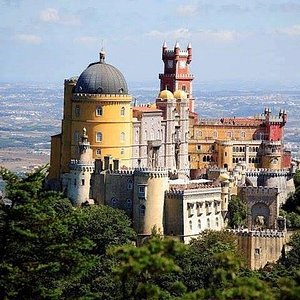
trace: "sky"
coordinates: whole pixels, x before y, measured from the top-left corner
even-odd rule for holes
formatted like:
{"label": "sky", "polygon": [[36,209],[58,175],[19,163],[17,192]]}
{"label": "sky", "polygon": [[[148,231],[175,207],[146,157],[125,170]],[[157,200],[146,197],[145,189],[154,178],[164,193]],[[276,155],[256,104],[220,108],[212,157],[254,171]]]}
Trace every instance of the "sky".
{"label": "sky", "polygon": [[191,41],[193,49],[193,60],[190,68],[195,77],[195,82],[218,81],[249,81],[300,84],[300,0],[218,0],[187,0],[183,1],[171,0],[61,0],[0,0],[0,82],[27,81],[63,82],[65,78],[77,76],[92,62],[97,61],[101,47],[105,49],[107,62],[117,67],[129,82],[158,82],[158,73],[162,72],[161,47],[165,39],[169,48],[173,48],[177,40],[183,49]]}

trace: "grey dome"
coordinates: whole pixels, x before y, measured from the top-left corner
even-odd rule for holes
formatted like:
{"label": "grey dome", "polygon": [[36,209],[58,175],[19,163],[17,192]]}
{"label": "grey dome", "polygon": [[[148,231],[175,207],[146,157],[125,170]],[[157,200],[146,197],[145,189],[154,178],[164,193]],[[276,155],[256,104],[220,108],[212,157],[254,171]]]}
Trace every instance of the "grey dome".
{"label": "grey dome", "polygon": [[105,58],[104,53],[100,54],[100,61],[91,64],[82,72],[77,81],[75,89],[75,93],[98,94],[128,94],[128,89],[126,81],[122,73],[116,68],[110,64],[106,64],[104,58]]}

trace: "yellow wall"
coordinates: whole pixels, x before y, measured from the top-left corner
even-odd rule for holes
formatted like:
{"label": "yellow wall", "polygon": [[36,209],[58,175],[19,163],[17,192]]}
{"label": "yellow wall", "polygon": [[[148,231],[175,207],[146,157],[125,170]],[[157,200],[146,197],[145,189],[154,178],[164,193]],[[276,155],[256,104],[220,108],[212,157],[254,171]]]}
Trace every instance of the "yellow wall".
{"label": "yellow wall", "polygon": [[51,139],[51,146],[50,163],[50,167],[48,177],[49,180],[56,179],[58,179],[60,175],[60,168],[61,148],[61,134],[50,137],[52,138]]}
{"label": "yellow wall", "polygon": [[[221,142],[230,141],[235,141],[235,145],[239,141],[244,144],[248,141],[252,141],[258,128],[257,126],[244,126],[229,124],[222,124],[218,121],[213,125],[211,121],[207,124],[204,123],[193,125],[193,120],[191,120],[189,131],[190,131],[189,151],[190,163],[190,169],[199,169],[208,167],[210,165],[216,165],[223,168],[226,163],[230,169],[233,165],[232,163],[233,153],[232,146],[221,146]],[[203,162],[203,156],[210,156],[213,160],[213,162]],[[224,155],[226,151],[227,156]],[[254,164],[250,164],[254,166]]]}
{"label": "yellow wall", "polygon": [[[130,167],[132,154],[131,153],[132,135],[131,131],[132,123],[132,113],[130,105],[131,101],[131,96],[125,95],[95,95],[94,97],[88,96],[73,97],[72,105],[71,142],[71,158],[78,158],[78,141],[75,140],[76,134],[80,138],[83,128],[87,128],[87,133],[90,144],[93,151],[93,158],[103,159],[106,156],[111,156],[112,159],[120,159],[120,166],[125,166]],[[97,132],[102,132],[102,141],[96,141]],[[98,116],[96,113],[97,107],[102,106],[102,115]],[[125,139],[122,141],[121,132],[125,133]],[[96,155],[97,149],[101,149],[101,154]],[[121,114],[121,110],[124,106],[124,115]],[[76,114],[76,109],[81,112]]]}
{"label": "yellow wall", "polygon": [[69,80],[65,80],[64,95],[64,114],[62,124],[62,135],[61,156],[61,164],[62,172],[68,172],[69,170],[68,165],[70,161],[71,157],[71,151],[70,147],[71,141],[71,133],[72,111],[72,105],[71,101],[72,95],[72,91],[75,85],[76,85],[76,81]]}

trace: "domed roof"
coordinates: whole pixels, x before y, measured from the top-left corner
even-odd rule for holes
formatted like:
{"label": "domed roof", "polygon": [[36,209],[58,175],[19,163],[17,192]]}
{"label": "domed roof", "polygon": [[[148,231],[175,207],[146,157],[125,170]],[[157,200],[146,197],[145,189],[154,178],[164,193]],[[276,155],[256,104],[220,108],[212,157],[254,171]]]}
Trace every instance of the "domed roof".
{"label": "domed roof", "polygon": [[158,98],[165,99],[174,99],[174,96],[172,92],[166,89],[164,90],[162,90],[159,95]]}
{"label": "domed roof", "polygon": [[230,177],[228,173],[221,173],[219,177],[219,180],[222,181],[227,181],[231,178]]}
{"label": "domed roof", "polygon": [[174,98],[177,99],[187,99],[187,95],[185,91],[181,90],[176,90],[174,93]]}
{"label": "domed roof", "polygon": [[122,73],[118,69],[111,65],[105,63],[105,54],[102,50],[100,53],[100,61],[98,62],[92,63],[82,72],[77,81],[75,89],[75,93],[98,94],[128,94],[128,89],[126,81]]}

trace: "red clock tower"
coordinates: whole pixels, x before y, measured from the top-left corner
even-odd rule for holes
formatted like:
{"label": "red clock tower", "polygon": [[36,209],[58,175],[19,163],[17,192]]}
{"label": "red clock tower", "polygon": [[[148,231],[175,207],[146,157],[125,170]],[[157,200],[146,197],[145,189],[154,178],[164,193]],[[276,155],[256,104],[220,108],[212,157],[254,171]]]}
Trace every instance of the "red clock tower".
{"label": "red clock tower", "polygon": [[189,108],[191,112],[194,112],[194,99],[192,95],[192,81],[194,77],[190,72],[190,63],[192,59],[192,48],[191,43],[189,43],[186,50],[181,50],[178,42],[177,41],[173,49],[168,49],[165,41],[162,47],[162,59],[164,63],[164,73],[159,74],[160,84],[160,91],[167,89],[173,93],[177,90],[182,90],[186,92],[189,100]]}

